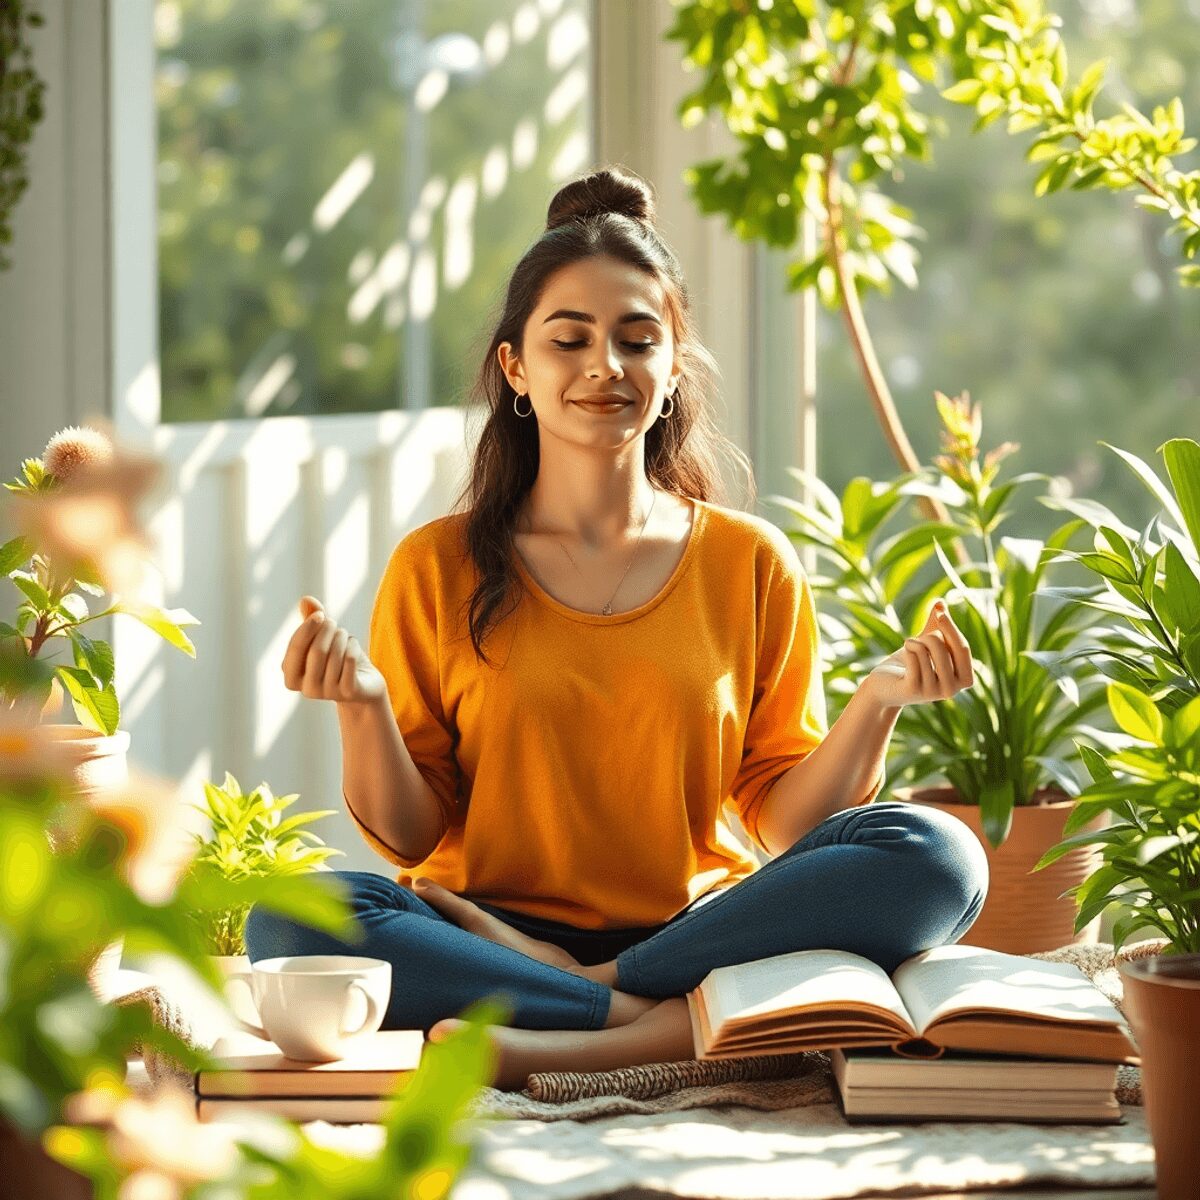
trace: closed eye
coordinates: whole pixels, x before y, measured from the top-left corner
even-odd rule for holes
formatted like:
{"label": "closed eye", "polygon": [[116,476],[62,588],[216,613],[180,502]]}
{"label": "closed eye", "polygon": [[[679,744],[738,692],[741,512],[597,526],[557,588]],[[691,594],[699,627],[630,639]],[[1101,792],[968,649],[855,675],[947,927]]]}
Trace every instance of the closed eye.
{"label": "closed eye", "polygon": [[[621,344],[640,354],[645,353],[650,349],[657,345],[654,341],[642,343],[622,342]],[[585,344],[584,341],[564,342],[558,340],[552,339],[553,344],[563,350],[571,350],[579,347]]]}

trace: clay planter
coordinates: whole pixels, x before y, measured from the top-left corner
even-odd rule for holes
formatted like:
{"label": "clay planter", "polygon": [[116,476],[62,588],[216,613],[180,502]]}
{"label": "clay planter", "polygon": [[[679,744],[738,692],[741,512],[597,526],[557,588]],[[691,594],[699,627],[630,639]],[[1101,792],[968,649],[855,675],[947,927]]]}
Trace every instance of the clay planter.
{"label": "clay planter", "polygon": [[[128,785],[127,753],[131,734],[121,730],[112,735],[104,735],[77,725],[43,724],[39,730],[45,737],[52,768],[61,779],[64,793],[84,801]],[[121,961],[123,945],[120,938],[100,951],[88,974],[89,986],[99,999],[106,1000],[111,996]]]}
{"label": "clay planter", "polygon": [[93,1200],[94,1190],[91,1180],[58,1162],[46,1153],[37,1139],[29,1139],[7,1121],[0,1119],[0,1161],[3,1165],[3,1195],[10,1200]]}
{"label": "clay planter", "polygon": [[[1075,802],[1058,788],[1038,789],[1031,805],[1015,806],[1009,835],[997,850],[992,847],[983,831],[979,806],[961,801],[954,787],[939,786],[923,788],[896,788],[892,794],[896,800],[935,807],[960,819],[974,832],[986,853],[989,869],[989,891],[980,915],[959,942],[1012,954],[1026,954],[1055,949],[1071,944],[1098,942],[1101,918],[1099,914],[1076,934],[1073,929],[1077,908],[1074,898],[1061,893],[1082,882],[1103,864],[1100,845],[1084,846],[1072,850],[1041,871],[1031,872],[1046,850],[1063,840],[1063,826]],[[1100,830],[1108,824],[1108,813],[1100,813],[1077,832]]]}
{"label": "clay planter", "polygon": [[1200,1170],[1200,1017],[1200,953],[1123,960],[1118,956],[1117,966],[1122,977],[1125,1014],[1129,1021],[1141,1058],[1143,1101],[1156,1156],[1156,1194],[1159,1200],[1196,1200]]}

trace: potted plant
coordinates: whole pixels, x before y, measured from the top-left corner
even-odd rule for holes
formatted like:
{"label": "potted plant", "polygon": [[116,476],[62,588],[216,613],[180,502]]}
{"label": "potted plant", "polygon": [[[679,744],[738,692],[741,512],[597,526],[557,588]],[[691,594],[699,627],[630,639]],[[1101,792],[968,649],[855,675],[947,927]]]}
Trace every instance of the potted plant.
{"label": "potted plant", "polygon": [[[283,812],[299,798],[299,793],[276,797],[265,782],[246,794],[236,779],[227,771],[221,788],[208,781],[204,782],[205,804],[190,806],[202,813],[211,826],[208,835],[193,833],[198,849],[189,869],[193,876],[235,881],[250,878],[274,878],[330,869],[324,865],[327,859],[345,852],[325,845],[319,836],[301,827],[330,814],[335,810],[305,811],[284,819]],[[245,966],[244,927],[251,906],[246,904],[197,915],[204,944],[225,976]]]}
{"label": "potted plant", "polygon": [[[134,597],[119,598],[93,612],[88,598],[121,591],[139,582],[143,545],[131,509],[157,473],[154,464],[118,450],[104,432],[88,427],[68,427],[50,438],[42,458],[25,459],[21,475],[4,485],[18,499],[17,516],[24,531],[0,546],[0,574],[8,577],[20,595],[13,624],[0,620],[0,647],[8,666],[0,678],[0,711],[15,721],[39,722],[59,760],[61,785],[82,800],[121,789],[128,783],[129,734],[119,728],[120,707],[114,684],[114,657],[109,643],[91,636],[90,623],[118,612],[133,616],[193,659],[196,651],[181,627],[199,623],[184,609],[165,610]],[[93,983],[103,993],[109,986],[122,956],[119,942],[104,949],[94,966]],[[45,720],[57,712],[65,692],[80,723],[63,725]]]}
{"label": "potted plant", "polygon": [[[1059,837],[1081,784],[1072,769],[1073,741],[1095,739],[1085,720],[1105,703],[1102,685],[1048,669],[1055,656],[1081,644],[1081,634],[1094,618],[1082,609],[1039,612],[1033,602],[1050,556],[1084,523],[1080,517],[1045,543],[1035,539],[995,536],[1015,489],[1047,476],[1029,472],[998,482],[1000,463],[1018,448],[1010,442],[980,456],[981,414],[965,395],[954,399],[935,393],[943,446],[932,467],[882,484],[861,477],[851,480],[840,499],[821,481],[793,468],[792,474],[811,488],[812,505],[779,496],[767,497],[797,519],[788,536],[813,546],[831,574],[812,578],[813,589],[825,599],[821,614],[829,694],[835,699],[853,692],[861,678],[921,629],[935,600],[943,595],[971,648],[976,683],[949,703],[905,707],[896,721],[889,770],[894,798],[944,809],[973,829],[988,856],[991,882],[983,910],[962,941],[1011,953],[1030,953],[1097,938],[1099,921],[1074,927],[1074,906],[1062,893],[1095,869],[1097,848],[1083,845],[1062,857],[1048,875],[1029,878],[1031,867]],[[952,521],[918,520],[885,537],[885,527],[917,497],[940,498]],[[932,578],[918,578],[925,566],[934,568]],[[943,545],[960,558],[955,566]]]}
{"label": "potted plant", "polygon": [[[1098,849],[1102,862],[1070,892],[1078,908],[1076,928],[1115,903],[1125,910],[1113,928],[1114,955],[1123,980],[1126,1009],[1142,1059],[1144,1101],[1156,1151],[1158,1195],[1167,1200],[1195,1195],[1196,1147],[1200,1142],[1200,1110],[1195,1093],[1200,1068],[1200,832],[1200,443],[1179,437],[1161,446],[1170,482],[1169,489],[1150,466],[1131,453],[1113,447],[1155,495],[1161,508],[1140,535],[1100,505],[1059,502],[1094,528],[1093,549],[1060,552],[1099,576],[1095,587],[1046,589],[1048,594],[1075,607],[1099,610],[1114,620],[1099,632],[1088,656],[1108,676],[1107,701],[1123,739],[1107,752],[1079,748],[1093,782],[1076,795],[1060,841],[1034,867],[1042,871],[1083,845]],[[1136,930],[1158,930],[1164,938],[1158,955],[1121,957],[1122,946]],[[1088,827],[1098,814],[1111,815],[1112,822],[1099,833]],[[1069,671],[1073,659],[1066,655],[1056,669]]]}

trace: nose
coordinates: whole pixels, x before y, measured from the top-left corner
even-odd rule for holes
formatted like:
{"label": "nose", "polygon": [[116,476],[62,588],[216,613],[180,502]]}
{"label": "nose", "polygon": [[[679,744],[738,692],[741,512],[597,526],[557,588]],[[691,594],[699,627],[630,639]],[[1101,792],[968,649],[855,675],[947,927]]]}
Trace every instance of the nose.
{"label": "nose", "polygon": [[594,344],[595,348],[592,359],[588,364],[586,373],[589,378],[603,378],[611,379],[623,377],[623,372],[619,358],[610,342],[606,339],[597,339]]}

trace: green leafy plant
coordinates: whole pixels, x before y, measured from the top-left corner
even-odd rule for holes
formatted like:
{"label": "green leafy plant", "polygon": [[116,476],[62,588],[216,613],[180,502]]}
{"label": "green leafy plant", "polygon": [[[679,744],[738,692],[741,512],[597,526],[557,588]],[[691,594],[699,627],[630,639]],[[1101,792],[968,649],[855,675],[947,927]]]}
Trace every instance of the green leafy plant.
{"label": "green leafy plant", "polygon": [[[161,1194],[177,1195],[174,1184],[189,1185],[185,1194],[198,1200],[236,1197],[240,1200],[384,1200],[395,1196],[445,1200],[471,1156],[475,1125],[492,1118],[473,1112],[473,1101],[491,1076],[495,1053],[485,1029],[510,1017],[506,1006],[494,999],[477,1003],[464,1012],[465,1024],[441,1042],[426,1044],[419,1068],[393,1098],[382,1121],[384,1141],[378,1152],[368,1157],[329,1148],[312,1141],[303,1130],[269,1118],[255,1131],[224,1125],[224,1140],[209,1126],[188,1125],[182,1110],[193,1102],[188,1097],[164,1098],[162,1117],[178,1126],[173,1162],[156,1173],[165,1179]],[[45,1142],[55,1158],[92,1179],[97,1200],[119,1200],[129,1194],[128,1181],[137,1170],[148,1176],[142,1146],[128,1136],[115,1140],[107,1130],[63,1125],[50,1130]],[[139,1105],[137,1127],[153,1129],[153,1101]]]}
{"label": "green leafy plant", "polygon": [[[1107,60],[1094,61],[1082,73],[1076,86],[1069,86],[1067,56],[1058,30],[1062,21],[1032,0],[1012,0],[992,5],[993,12],[980,18],[1004,37],[977,51],[973,73],[942,93],[947,99],[973,105],[978,113],[977,130],[1007,115],[1009,133],[1037,132],[1026,155],[1030,161],[1044,163],[1033,185],[1038,196],[1068,187],[1072,190],[1104,188],[1114,191],[1136,190],[1135,204],[1169,216],[1185,257],[1192,260],[1200,250],[1200,170],[1182,171],[1173,160],[1195,148],[1197,139],[1185,137],[1183,104],[1178,96],[1154,108],[1150,118],[1128,102],[1121,102],[1120,112],[1099,120],[1092,111],[1107,68]],[[1200,287],[1200,266],[1186,263],[1176,268],[1182,285]]]}
{"label": "green leafy plant", "polygon": [[[111,646],[84,629],[95,621],[119,612],[134,617],[178,649],[194,658],[195,649],[182,627],[200,623],[183,608],[163,609],[135,597],[119,598],[93,612],[87,598],[105,595],[104,581],[92,562],[59,558],[25,532],[0,546],[0,575],[7,576],[22,596],[12,624],[0,620],[0,656],[6,664],[0,672],[0,712],[20,710],[34,720],[44,711],[56,685],[66,692],[81,726],[110,735],[118,730],[121,710],[114,683],[115,664]],[[42,501],[80,478],[81,472],[108,460],[113,448],[97,430],[67,428],[50,440],[44,459],[25,459],[22,474],[3,486],[23,500]],[[61,649],[70,652],[71,662],[52,662],[49,657]]]}
{"label": "green leafy plant", "polygon": [[[307,880],[232,880],[184,875],[169,851],[170,837],[159,837],[154,824],[168,826],[173,819],[170,798],[137,788],[84,803],[63,791],[61,779],[40,763],[38,729],[0,735],[0,1119],[30,1135],[60,1118],[64,1099],[96,1077],[124,1079],[125,1058],[140,1044],[151,1045],[190,1067],[200,1061],[184,1042],[151,1022],[148,1009],[104,1004],[87,984],[88,969],[101,949],[121,937],[127,953],[163,952],[189,965],[217,991],[222,977],[208,958],[195,918],[256,902],[319,928],[354,933],[349,910],[336,889],[313,889]],[[61,830],[52,847],[47,830]]]}
{"label": "green leafy plant", "polygon": [[[1072,530],[1083,520],[1093,531],[1094,548],[1081,552],[1062,547],[1058,557],[1076,561],[1100,578],[1094,587],[1041,589],[1074,609],[1094,609],[1115,620],[1095,630],[1086,658],[1108,677],[1107,702],[1122,737],[1104,753],[1082,745],[1079,749],[1093,782],[1078,794],[1059,843],[1047,851],[1034,869],[1046,867],[1078,844],[1100,843],[1103,864],[1071,892],[1077,902],[1076,931],[1114,902],[1126,911],[1113,924],[1115,950],[1139,927],[1156,927],[1170,942],[1167,953],[1200,953],[1200,512],[1200,443],[1180,437],[1161,446],[1170,482],[1169,488],[1149,465],[1132,453],[1110,446],[1152,492],[1161,507],[1140,535],[1101,504],[1058,499],[1056,506],[1075,513]],[[1081,826],[1101,811],[1112,813],[1112,823],[1101,832],[1077,833]],[[1066,673],[1080,666],[1080,653],[1063,655],[1053,669]]]}
{"label": "green leafy plant", "polygon": [[[234,880],[255,877],[271,878],[314,871],[330,857],[345,853],[325,845],[319,836],[300,827],[334,813],[334,809],[300,813],[284,819],[283,812],[299,798],[299,793],[276,797],[265,782],[246,794],[236,779],[227,771],[221,788],[205,781],[205,805],[192,805],[204,814],[211,824],[210,836],[193,834],[200,846],[191,867],[192,873]],[[210,952],[217,955],[239,955],[245,953],[244,930],[249,905],[207,913],[201,918],[204,937]]]}
{"label": "green leafy plant", "polygon": [[[906,706],[898,716],[888,768],[890,782],[944,779],[965,802],[980,806],[982,827],[994,848],[1008,837],[1014,806],[1033,804],[1044,787],[1074,796],[1081,786],[1067,758],[1075,736],[1092,737],[1084,719],[1104,704],[1103,688],[1050,670],[1058,655],[1078,645],[1091,614],[1058,603],[1052,613],[1039,612],[1033,601],[1049,559],[1083,522],[1080,518],[1048,540],[994,536],[1009,515],[1008,502],[1017,488],[1049,477],[1030,472],[999,482],[1000,463],[1018,448],[1009,443],[980,456],[982,420],[978,405],[937,393],[943,449],[932,467],[888,482],[852,479],[840,499],[818,479],[793,467],[792,474],[812,489],[814,505],[775,495],[766,499],[789,512],[797,525],[785,531],[795,542],[812,545],[831,574],[812,578],[813,589],[827,600],[820,613],[830,695],[847,697],[870,671],[920,630],[934,601],[943,595],[969,644],[975,665],[975,683],[948,704]],[[919,520],[885,536],[886,526],[918,496],[937,495],[952,516],[950,523]],[[944,548],[956,539],[973,548],[965,565],[953,565]],[[931,582],[917,577],[935,559],[940,568]]]}
{"label": "green leafy plant", "polygon": [[[0,110],[0,247],[12,243],[11,214],[28,186],[26,170],[27,148],[37,124],[43,117],[45,84],[32,66],[32,49],[27,29],[44,26],[44,17],[24,0],[5,0],[0,6]],[[0,250],[0,270],[12,265],[6,253]]]}
{"label": "green leafy plant", "polygon": [[[902,0],[893,4],[833,3],[817,0],[761,4],[746,0],[683,0],[665,37],[678,43],[696,85],[679,99],[676,112],[685,130],[714,114],[734,136],[730,152],[692,164],[683,175],[701,214],[721,214],[736,237],[798,252],[785,266],[789,290],[814,289],[827,308],[843,310],[851,345],[879,426],[900,469],[915,474],[921,466],[900,417],[866,320],[862,300],[870,291],[890,296],[895,282],[918,286],[919,241],[926,236],[915,213],[885,193],[889,182],[902,179],[908,162],[931,163],[934,138],[946,134],[947,124],[937,111],[937,98],[976,106],[978,131],[1007,114],[1009,134],[1037,131],[1028,157],[1045,164],[1033,186],[1038,195],[1066,186],[1137,191],[1137,203],[1169,215],[1188,260],[1200,250],[1200,171],[1183,172],[1174,160],[1196,144],[1184,135],[1183,105],[1177,96],[1148,117],[1126,103],[1114,117],[1097,120],[1091,111],[1107,66],[1103,59],[1089,64],[1071,87],[1059,20],[1038,0]],[[934,521],[951,520],[938,497],[922,497],[918,506]],[[1182,284],[1200,284],[1200,266],[1188,263],[1178,270]],[[802,237],[805,217],[816,237]]]}

